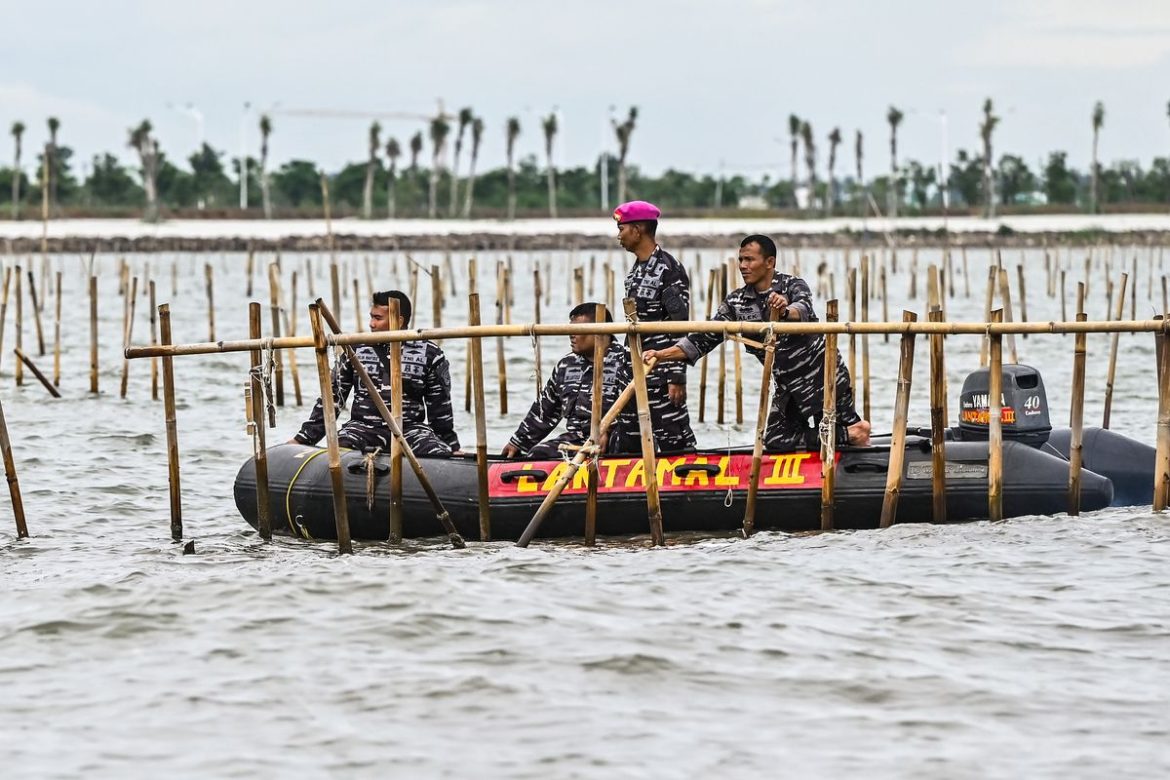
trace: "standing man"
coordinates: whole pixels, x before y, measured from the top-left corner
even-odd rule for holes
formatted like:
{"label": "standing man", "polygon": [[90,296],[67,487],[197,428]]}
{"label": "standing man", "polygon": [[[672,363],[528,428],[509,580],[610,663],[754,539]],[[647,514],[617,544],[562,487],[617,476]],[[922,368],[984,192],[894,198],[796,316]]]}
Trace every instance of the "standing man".
{"label": "standing man", "polygon": [[[408,341],[401,344],[403,397],[402,402],[402,425],[404,437],[417,456],[447,457],[460,450],[459,438],[454,430],[449,364],[442,350],[433,341]],[[332,381],[335,405],[340,408],[352,390],[354,396],[349,419],[338,432],[340,446],[363,451],[379,448],[389,453],[392,434],[348,360],[343,355],[333,373]],[[354,350],[388,408],[392,402],[389,344],[358,345]],[[394,330],[408,327],[412,311],[411,302],[406,294],[396,290],[374,293],[370,313],[370,332],[383,332],[393,329],[389,319],[389,300],[394,297],[399,303],[399,322],[392,325]],[[310,415],[292,441],[308,445],[316,444],[325,434],[322,402],[319,398]]]}
{"label": "standing man", "polygon": [[[777,387],[772,403],[765,432],[765,448],[774,451],[788,451],[814,447],[823,412],[825,343],[822,335],[780,335],[776,339],[773,372]],[[777,310],[782,321],[817,321],[810,288],[803,279],[776,271],[776,247],[771,238],[761,235],[749,235],[741,241],[738,262],[744,286],[730,293],[720,305],[714,320],[767,322],[769,307]],[[865,446],[869,444],[870,423],[860,418],[855,409],[849,374],[839,354],[831,358],[836,360],[836,404],[835,443]],[[684,359],[692,364],[724,340],[724,333],[692,333],[666,349],[643,352],[645,360],[656,356],[660,362]],[[763,363],[764,351],[748,345],[747,350]]]}
{"label": "standing man", "polygon": [[[602,414],[607,413],[622,392],[632,380],[629,351],[609,335],[575,334],[570,336],[571,352],[557,363],[539,399],[533,403],[527,415],[502,451],[503,456],[512,458],[522,456],[535,460],[558,459],[562,456],[560,444],[583,445],[589,437],[592,419],[593,360],[595,341],[600,338],[605,344],[602,372]],[[611,453],[636,449],[638,424],[634,408],[627,403],[608,433],[602,437],[601,451]],[[570,323],[595,322],[597,303],[578,304],[570,313]],[[545,440],[564,418],[566,426],[565,432],[551,439]],[[605,322],[613,322],[607,309]]]}
{"label": "standing man", "polygon": [[[626,297],[634,299],[639,322],[684,321],[689,320],[689,279],[681,263],[659,246],[656,240],[656,231],[661,210],[646,201],[631,201],[618,206],[613,215],[617,225],[619,245],[635,256],[635,261],[625,280]],[[656,448],[661,454],[692,450],[697,446],[686,406],[686,366],[661,366],[646,376],[649,406]],[[675,341],[667,334],[647,334],[642,337],[643,348],[653,351],[668,348]]]}

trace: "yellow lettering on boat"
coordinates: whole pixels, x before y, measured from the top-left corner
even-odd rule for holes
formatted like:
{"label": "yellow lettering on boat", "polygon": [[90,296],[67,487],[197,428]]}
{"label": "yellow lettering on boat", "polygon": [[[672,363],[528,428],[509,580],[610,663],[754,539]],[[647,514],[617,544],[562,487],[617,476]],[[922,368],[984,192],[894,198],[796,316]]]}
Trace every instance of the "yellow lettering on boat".
{"label": "yellow lettering on boat", "polygon": [[719,462],[720,470],[719,474],[714,477],[714,484],[717,486],[738,486],[740,482],[739,477],[733,477],[728,475],[730,468],[731,456],[723,456]]}
{"label": "yellow lettering on boat", "polygon": [[572,481],[571,489],[586,489],[588,486],[588,469],[582,464],[577,470]]}
{"label": "yellow lettering on boat", "polygon": [[606,466],[606,473],[603,485],[606,489],[614,487],[616,472],[619,467],[627,465],[632,462],[630,459],[615,459],[611,460],[604,460],[601,465]]}
{"label": "yellow lettering on boat", "polygon": [[764,479],[763,484],[767,486],[776,485],[791,485],[804,484],[806,480],[801,471],[801,465],[811,457],[811,453],[796,453],[782,455],[770,456],[773,460],[772,474]]}
{"label": "yellow lettering on boat", "polygon": [[638,482],[642,487],[646,487],[645,472],[645,466],[643,460],[637,460],[629,471],[626,478],[625,483],[625,487],[636,487]]}
{"label": "yellow lettering on boat", "polygon": [[[683,484],[686,486],[699,485],[705,487],[709,485],[709,478],[707,472],[703,470],[692,470],[687,475]],[[704,456],[697,456],[694,461],[694,465],[704,465],[708,464],[708,459]]]}
{"label": "yellow lettering on boat", "polygon": [[657,461],[656,472],[656,480],[659,486],[664,486],[666,483],[666,476],[669,472],[672,485],[680,485],[682,480],[674,473],[673,469],[678,466],[686,463],[687,459],[683,456],[672,461],[666,457],[662,457]]}
{"label": "yellow lettering on boat", "polygon": [[[538,489],[538,484],[533,477],[524,476],[517,479],[517,492],[523,493],[536,492]],[[526,463],[521,466],[521,470],[531,470],[532,463]]]}
{"label": "yellow lettering on boat", "polygon": [[563,477],[568,468],[568,463],[562,461],[554,469],[542,485],[542,491],[546,492],[550,491],[552,487],[557,481]]}

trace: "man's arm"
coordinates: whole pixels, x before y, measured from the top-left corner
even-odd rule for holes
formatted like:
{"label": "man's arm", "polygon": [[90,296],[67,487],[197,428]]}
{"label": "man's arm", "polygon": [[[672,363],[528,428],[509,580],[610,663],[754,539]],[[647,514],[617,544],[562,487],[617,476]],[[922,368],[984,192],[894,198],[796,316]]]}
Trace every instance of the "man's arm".
{"label": "man's arm", "polygon": [[[342,355],[330,376],[335,410],[340,409],[348,397],[353,387],[354,381],[354,371],[348,360]],[[323,416],[323,400],[318,398],[309,417],[292,440],[294,442],[309,445],[317,444],[325,436],[325,426]]]}
{"label": "man's arm", "polygon": [[540,396],[531,406],[526,416],[510,439],[509,444],[502,453],[511,457],[528,451],[547,436],[559,423],[563,416],[563,405],[560,391],[563,384],[564,366],[562,361],[555,367]]}
{"label": "man's arm", "polygon": [[[438,437],[451,448],[453,452],[460,450],[459,437],[454,429],[453,410],[451,400],[451,382],[449,364],[441,349],[434,347],[429,361],[425,382],[424,403],[427,421]],[[433,349],[428,344],[428,352]]]}

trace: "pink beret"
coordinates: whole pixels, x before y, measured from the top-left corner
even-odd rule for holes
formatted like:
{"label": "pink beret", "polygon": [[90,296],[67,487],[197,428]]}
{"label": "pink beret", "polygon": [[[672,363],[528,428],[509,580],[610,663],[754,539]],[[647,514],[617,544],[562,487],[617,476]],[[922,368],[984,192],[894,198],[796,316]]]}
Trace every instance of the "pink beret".
{"label": "pink beret", "polygon": [[661,214],[660,209],[651,203],[639,200],[620,204],[613,213],[614,220],[619,224],[627,222],[657,220]]}

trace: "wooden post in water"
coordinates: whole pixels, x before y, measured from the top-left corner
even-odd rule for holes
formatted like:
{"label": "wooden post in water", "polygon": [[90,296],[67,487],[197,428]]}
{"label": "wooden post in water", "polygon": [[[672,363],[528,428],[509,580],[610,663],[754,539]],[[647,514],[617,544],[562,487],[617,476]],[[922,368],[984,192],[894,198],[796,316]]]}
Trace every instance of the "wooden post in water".
{"label": "wooden post in water", "polygon": [[[390,488],[389,541],[394,544],[402,541],[404,529],[403,480],[403,449],[398,437],[392,437],[390,453],[391,457]],[[401,429],[403,422],[403,387],[401,342],[392,342],[389,347],[389,357],[391,388],[391,414],[397,426]],[[388,319],[392,331],[400,329],[401,312],[399,300],[391,296],[388,302]]]}
{"label": "wooden post in water", "polygon": [[[172,539],[176,541],[183,539],[179,456],[173,364],[173,356],[164,355],[161,360],[164,398],[164,411],[168,464],[168,478],[170,509],[170,527]],[[163,304],[158,307],[161,345],[165,347],[172,345],[169,304]],[[96,277],[90,276],[91,295],[96,288]],[[96,363],[94,363],[95,370],[92,391],[96,393]]]}
{"label": "wooden post in water", "polygon": [[41,303],[39,302],[35,283],[35,279],[33,271],[30,268],[27,272],[29,285],[30,297],[34,319],[35,331],[37,336],[38,346],[38,356],[44,356],[46,353],[45,349],[42,323],[41,316]]}
{"label": "wooden post in water", "polygon": [[[1120,333],[1114,331],[1111,335],[1111,342],[1107,374],[1102,427],[1106,429],[1110,428],[1111,410],[1114,388]],[[1128,278],[1126,273],[1122,273],[1113,319],[1118,322],[1122,319],[1125,301],[1125,295]]]}
{"label": "wooden post in water", "polygon": [[246,287],[245,296],[251,298],[253,294],[254,257],[253,249],[249,249],[247,254],[246,263]]}
{"label": "wooden post in water", "polygon": [[1066,273],[1065,269],[1060,269],[1060,289],[1061,311],[1061,321],[1067,321],[1067,308],[1066,303],[1067,299],[1066,290]]}
{"label": "wooden post in water", "polygon": [[[266,446],[266,419],[264,388],[260,375],[262,370],[263,358],[262,350],[258,348],[250,351],[250,395],[252,407],[254,455],[256,477],[257,523],[259,533],[262,539],[271,539],[272,529]],[[249,315],[249,338],[256,340],[262,339],[262,308],[259,302],[251,302],[248,309]]]}
{"label": "wooden post in water", "polygon": [[[152,279],[149,283],[150,333],[150,342],[152,347],[159,343],[158,336],[158,311],[156,307],[156,282]],[[157,357],[150,357],[151,381],[151,397],[153,401],[159,400],[159,369]]]}
{"label": "wooden post in water", "polygon": [[1156,432],[1155,481],[1153,495],[1153,511],[1164,511],[1170,499],[1170,348],[1166,348],[1166,325],[1170,320],[1164,320],[1163,339],[1164,348],[1158,356],[1159,366],[1159,394],[1157,428]]}
{"label": "wooden post in water", "polygon": [[438,264],[432,264],[431,269],[431,293],[432,315],[433,326],[436,328],[442,328],[442,317],[443,295],[442,281],[440,267]]}
{"label": "wooden post in water", "polygon": [[[499,389],[500,417],[506,417],[508,412],[508,400],[506,370],[505,343],[503,336],[497,336],[496,341],[497,370]],[[497,284],[496,292],[497,324],[505,324],[505,310],[507,303],[507,287],[505,277],[506,267],[502,262],[498,262],[496,278]]]}
{"label": "wooden post in water", "polygon": [[213,266],[209,263],[205,263],[204,267],[205,277],[205,285],[208,309],[208,342],[216,342],[215,333],[214,290],[213,289]]}
{"label": "wooden post in water", "polygon": [[[487,441],[486,428],[482,345],[482,337],[471,337],[470,342],[471,370],[475,415],[476,441],[476,455],[478,486],[479,535],[480,541],[491,541],[491,532],[488,484]],[[468,324],[472,327],[480,325],[481,319],[479,294],[473,291],[469,296],[469,313]]]}
{"label": "wooden post in water", "polygon": [[5,269],[2,296],[0,299],[0,363],[1,365],[4,352],[3,345],[9,294],[12,272],[12,266]]}
{"label": "wooden post in water", "polygon": [[[862,394],[863,416],[865,420],[871,420],[871,406],[869,344],[869,334],[862,334],[861,339],[862,365]],[[861,259],[861,322],[869,322],[870,275],[869,270],[871,258],[867,255],[863,255]]]}
{"label": "wooden post in water", "polygon": [[[1005,269],[1001,265],[998,270],[1002,309],[1004,320],[1009,323],[1013,322],[1013,314],[1009,278]],[[1011,364],[1018,364],[1018,353],[1016,347],[1015,334],[1008,333],[1007,338]]]}
{"label": "wooden post in water", "polygon": [[[744,419],[743,410],[743,377],[742,356],[743,350],[736,347],[733,351],[735,391],[735,414],[736,424],[742,424]],[[734,289],[732,280],[735,280],[736,266],[736,261],[733,259],[729,261],[726,269],[728,284],[728,289]]]}
{"label": "wooden post in water", "polygon": [[[472,413],[472,388],[473,376],[472,353],[473,352],[471,342],[469,342],[467,347],[465,365],[466,363],[465,380],[465,413]],[[468,259],[468,268],[469,294],[473,294],[477,292],[477,260],[473,257]]]}
{"label": "wooden post in water", "polygon": [[[23,276],[21,266],[17,265],[14,270],[15,276],[15,299],[16,305],[14,321],[15,331],[15,349],[23,350]],[[16,386],[23,386],[23,364],[18,359],[14,364],[14,377]]]}
{"label": "wooden post in water", "polygon": [[[1018,286],[1020,299],[1020,312],[1021,322],[1028,322],[1027,309],[1027,299],[1024,266],[1020,263],[1017,267]],[[1027,333],[1023,333],[1022,338],[1027,340]]]}
{"label": "wooden post in water", "polygon": [[[274,340],[282,336],[280,297],[279,266],[275,262],[268,265],[268,277],[270,292],[270,308],[271,336]],[[276,407],[284,407],[284,393],[283,350],[276,349],[273,356],[274,362],[273,390]]]}
{"label": "wooden post in water", "polygon": [[[291,272],[290,285],[290,300],[288,308],[283,310],[285,330],[290,337],[295,336],[297,321],[297,271],[295,267]],[[287,352],[290,373],[292,379],[295,401],[299,408],[303,403],[297,359],[297,353],[295,349]]]}
{"label": "wooden post in water", "polygon": [[[99,391],[98,324],[98,277],[90,275],[89,280],[90,314],[90,392],[96,395]],[[169,317],[169,305],[167,309]],[[162,310],[160,309],[160,318]]]}
{"label": "wooden post in water", "polygon": [[[855,268],[848,268],[846,278],[846,290],[848,298],[848,318],[851,323],[857,321],[857,304],[856,299],[857,273]],[[847,366],[852,383],[857,381],[856,366],[856,335],[850,331],[848,339]]]}
{"label": "wooden post in water", "polygon": [[309,317],[314,339],[317,369],[321,395],[328,453],[328,465],[331,481],[334,512],[339,554],[351,554],[353,550],[348,519],[343,475],[341,471],[340,454],[331,376],[324,329],[319,309],[315,303],[309,305]]}
{"label": "wooden post in water", "polygon": [[573,298],[572,305],[575,306],[584,302],[585,290],[584,270],[581,266],[573,269],[572,281],[573,283]]}
{"label": "wooden post in water", "polygon": [[[988,486],[988,519],[993,522],[1002,520],[1002,468],[1003,464],[1002,409],[1002,336],[997,333],[989,333],[989,419]],[[1003,321],[1004,310],[1000,309],[992,312],[990,322],[998,323]]]}
{"label": "wooden post in water", "polygon": [[[604,361],[607,336],[594,335],[594,340],[590,432],[590,440],[599,444],[601,440],[600,428],[602,416]],[[597,502],[599,483],[599,471],[598,464],[602,453],[598,452],[587,459],[587,490],[584,537],[586,545],[591,546],[595,545],[596,529]],[[606,309],[604,305],[598,304],[595,309],[594,322],[605,322]]]}
{"label": "wooden post in water", "polygon": [[354,307],[355,327],[355,332],[363,332],[364,328],[364,317],[366,313],[362,304],[359,279],[356,276],[352,278],[352,298]]}
{"label": "wooden post in water", "polygon": [[[765,434],[770,407],[770,398],[775,351],[775,333],[769,329],[764,338],[764,361],[756,428],[742,531],[745,538],[749,537],[754,533],[757,501]],[[768,307],[770,321],[775,322],[778,318],[778,310]]]}
{"label": "wooden post in water", "polygon": [[[1068,513],[1071,517],[1079,515],[1081,502],[1081,472],[1083,460],[1083,425],[1085,378],[1087,350],[1087,333],[1076,333],[1075,338],[1072,384],[1072,398],[1070,408],[1070,428]],[[1087,315],[1083,312],[1078,312],[1076,318],[1079,323],[1087,320]]]}
{"label": "wooden post in water", "polygon": [[[535,381],[535,394],[538,399],[543,389],[541,341],[539,336],[533,336]],[[542,289],[539,264],[535,262],[533,270],[534,298],[534,323],[541,324],[541,295]],[[604,321],[604,313],[601,320]]]}
{"label": "wooden post in water", "polygon": [[[727,339],[723,339],[719,347],[717,402],[717,424],[722,425],[725,421],[726,395],[726,361]],[[720,297],[725,299],[728,293],[725,272],[720,268],[715,268],[712,273],[717,275],[720,282]]]}
{"label": "wooden post in water", "polygon": [[34,376],[49,393],[53,398],[60,398],[61,396],[58,390],[38,368],[35,364],[20,348],[16,348],[14,352],[19,361],[28,367]]}
{"label": "wooden post in water", "polygon": [[18,540],[29,536],[24,510],[21,492],[9,435],[4,414],[2,402],[0,402],[0,454],[3,460],[6,479],[8,486]]}
{"label": "wooden post in water", "polygon": [[[126,302],[126,314],[124,322],[124,330],[123,351],[129,347],[132,342],[138,285],[138,276],[133,276],[130,292]],[[126,398],[128,391],[128,384],[129,360],[124,358],[120,389],[120,398]]]}
{"label": "wooden post in water", "polygon": [[[946,487],[945,433],[949,422],[946,399],[947,385],[946,378],[943,334],[931,334],[929,338],[930,350],[930,395],[932,470],[932,522],[945,523],[947,514]],[[929,322],[944,322],[944,313],[940,307],[934,307],[928,314]]]}
{"label": "wooden post in water", "polygon": [[[998,267],[993,263],[989,266],[987,287],[985,295],[984,322],[990,321],[994,296],[998,278]],[[986,366],[988,362],[988,346],[989,342],[988,338],[985,334],[981,339],[980,362],[980,367]]]}
{"label": "wooden post in water", "polygon": [[[836,444],[835,438],[836,434],[835,426],[830,426],[827,435],[820,436],[820,449],[822,484],[821,501],[821,531],[833,531],[834,523]],[[822,421],[835,419],[836,411],[836,373],[838,354],[836,333],[828,333],[824,335],[825,357],[823,363],[823,400]],[[833,299],[826,302],[826,322],[834,322],[838,321],[838,301]]]}
{"label": "wooden post in water", "polygon": [[[882,316],[882,322],[889,322],[888,301],[888,295],[886,265],[883,263],[880,268],[879,281]],[[890,333],[883,333],[883,343],[889,343]]]}
{"label": "wooden post in water", "polygon": [[53,386],[59,386],[61,371],[61,315],[62,303],[61,299],[62,277],[62,271],[55,271],[55,289],[54,338],[53,371]]}
{"label": "wooden post in water", "polygon": [[[899,369],[896,394],[892,437],[889,454],[886,486],[880,521],[880,528],[887,528],[895,522],[903,478],[906,444],[908,410],[913,370],[915,337],[914,333],[906,332],[901,336]],[[903,311],[903,322],[915,322],[918,315],[909,311]]]}
{"label": "wooden post in water", "polygon": [[[642,461],[652,544],[659,546],[665,546],[662,514],[657,481],[656,459],[646,383],[646,369],[642,356],[640,333],[634,332],[629,336],[629,346],[634,378],[635,394],[641,439]],[[625,298],[623,302],[627,319],[633,322],[637,321],[636,305],[633,298]]]}
{"label": "wooden post in water", "polygon": [[329,268],[331,299],[331,310],[335,317],[341,317],[341,308],[340,268],[335,258],[330,264]]}
{"label": "wooden post in water", "polygon": [[[706,353],[700,358],[699,367],[700,381],[699,390],[698,422],[704,422],[707,390],[708,357]],[[706,319],[710,320],[712,316],[716,290],[716,270],[712,269],[708,278]],[[700,282],[699,288],[703,287]]]}

